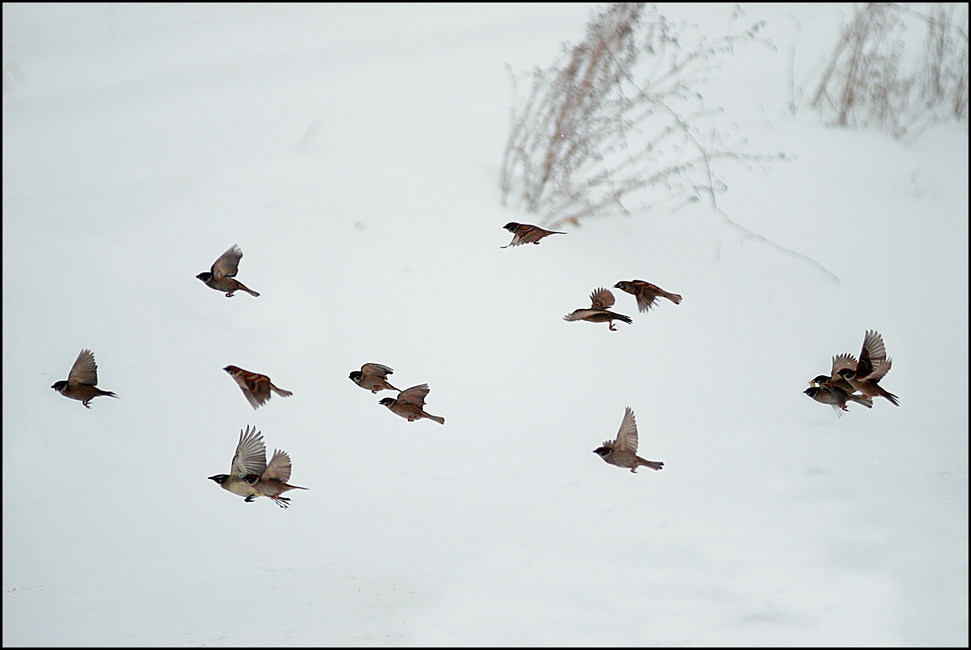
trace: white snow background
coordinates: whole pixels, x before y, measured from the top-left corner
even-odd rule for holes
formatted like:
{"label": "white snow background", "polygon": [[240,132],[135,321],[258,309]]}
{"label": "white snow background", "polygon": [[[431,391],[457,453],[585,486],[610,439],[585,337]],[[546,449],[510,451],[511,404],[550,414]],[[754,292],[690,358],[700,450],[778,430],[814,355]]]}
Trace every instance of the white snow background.
{"label": "white snow background", "polygon": [[[661,14],[713,37],[763,18],[775,47],[742,45],[701,92],[751,151],[789,154],[793,160],[760,168],[724,161],[721,209],[745,227],[824,266],[840,279],[731,227],[704,202],[670,212],[592,219],[534,246],[507,248],[506,221],[537,223],[538,217],[499,203],[498,175],[513,103],[507,64],[517,73],[552,63],[566,41],[580,42],[594,5],[3,5],[3,645],[13,645],[951,645],[968,644],[968,125],[943,124],[904,144],[872,130],[831,129],[811,111],[789,112],[788,60],[795,41],[795,87],[804,89],[831,50],[849,5],[743,5],[747,16],[732,22],[732,6],[660,5]],[[867,328],[881,332],[894,367],[881,384],[901,398],[899,408],[882,399],[839,417],[801,392],[841,351],[857,355]],[[293,458],[291,508],[283,511],[265,498],[248,504],[206,479],[228,471],[240,430],[250,423]],[[633,297],[617,290],[617,307],[634,325],[563,321],[596,287],[642,278],[685,297],[638,314]],[[347,378],[366,361],[390,365],[397,388],[428,382],[426,410],[447,420],[407,423]],[[637,414],[641,456],[666,463],[661,472],[614,468],[590,452],[617,432],[626,405]],[[83,347],[94,350],[101,386],[120,397],[94,399],[91,411],[53,391]],[[237,278],[263,295],[226,298],[194,278],[235,242],[245,252]],[[222,367],[229,364],[264,373],[295,394],[253,411]]]}

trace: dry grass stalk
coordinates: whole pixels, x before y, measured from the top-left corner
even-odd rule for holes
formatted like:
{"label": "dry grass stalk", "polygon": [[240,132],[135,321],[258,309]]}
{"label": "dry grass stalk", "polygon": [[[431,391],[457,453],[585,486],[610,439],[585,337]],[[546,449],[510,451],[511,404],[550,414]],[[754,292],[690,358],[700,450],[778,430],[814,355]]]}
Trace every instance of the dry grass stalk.
{"label": "dry grass stalk", "polygon": [[712,41],[702,37],[692,49],[683,49],[675,25],[643,3],[614,3],[595,15],[588,25],[585,41],[570,47],[555,65],[529,73],[531,88],[521,112],[514,112],[500,177],[503,205],[512,194],[528,212],[542,215],[540,223],[553,228],[591,216],[630,211],[625,201],[636,193],[644,209],[673,206],[720,193],[727,188],[712,169],[713,160],[727,158],[762,162],[771,156],[744,153],[731,146],[712,120],[719,112],[706,108],[697,88],[718,71],[721,58],[732,53],[735,44],[756,41],[763,22]]}
{"label": "dry grass stalk", "polygon": [[[841,37],[828,60],[810,104],[835,126],[877,127],[897,138],[916,134],[931,124],[951,120],[966,120],[968,115],[968,41],[966,8],[962,20],[955,20],[957,6],[953,3],[930,3],[923,5],[869,3],[855,6],[853,19],[843,27]],[[907,34],[910,30],[923,32],[922,46]]]}

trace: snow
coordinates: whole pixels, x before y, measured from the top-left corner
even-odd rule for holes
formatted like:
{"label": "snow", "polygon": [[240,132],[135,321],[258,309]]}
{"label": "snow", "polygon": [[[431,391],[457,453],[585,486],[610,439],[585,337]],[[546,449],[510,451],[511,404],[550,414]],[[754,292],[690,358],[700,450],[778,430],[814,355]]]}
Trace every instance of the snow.
{"label": "snow", "polygon": [[[3,13],[3,645],[885,645],[968,645],[968,125],[938,125],[910,144],[870,131],[827,128],[812,111],[788,112],[787,60],[799,20],[795,84],[803,88],[832,46],[845,5],[748,5],[735,27],[764,18],[776,47],[740,46],[703,94],[748,141],[747,149],[793,157],[761,168],[726,163],[719,205],[731,219],[775,244],[749,238],[702,202],[671,212],[590,220],[536,246],[508,247],[507,221],[537,223],[537,216],[499,205],[498,175],[513,96],[506,64],[518,73],[551,63],[565,41],[579,41],[594,5],[4,5]],[[858,353],[866,329],[879,330],[894,364],[882,385],[901,398],[839,417],[801,393],[837,352]],[[269,451],[285,448],[293,460],[291,507],[283,511],[264,498],[248,505],[205,478],[228,471],[239,430],[259,426]],[[595,288],[638,277],[685,297],[638,314],[633,297],[615,290],[618,311],[633,317],[633,326],[563,321]],[[401,420],[347,378],[366,361],[387,364],[399,389],[428,382],[427,412],[446,417],[446,425]],[[617,432],[626,405],[637,415],[641,457],[665,462],[664,470],[627,473],[590,452]],[[52,391],[83,347],[94,350],[101,386],[121,399],[95,398],[90,411]],[[238,278],[262,296],[225,298],[194,278],[235,242],[244,251]],[[222,368],[229,364],[264,373],[293,394],[253,411]],[[730,6],[660,5],[661,13],[717,36],[730,26]]]}

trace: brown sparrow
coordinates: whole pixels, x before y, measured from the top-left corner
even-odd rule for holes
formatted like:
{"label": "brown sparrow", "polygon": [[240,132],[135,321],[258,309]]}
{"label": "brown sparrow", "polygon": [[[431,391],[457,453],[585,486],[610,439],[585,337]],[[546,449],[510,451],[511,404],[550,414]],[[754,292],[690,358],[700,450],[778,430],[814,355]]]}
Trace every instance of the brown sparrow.
{"label": "brown sparrow", "polygon": [[854,393],[855,389],[839,374],[842,369],[850,369],[855,370],[857,366],[857,360],[851,354],[843,353],[833,357],[831,373],[829,376],[825,375],[819,375],[809,382],[812,384],[820,384],[837,388],[847,393]]}
{"label": "brown sparrow", "polygon": [[248,371],[233,365],[222,368],[234,379],[253,408],[257,409],[271,398],[271,390],[282,397],[288,397],[292,395],[291,391],[281,389],[272,384],[270,378],[265,375]]}
{"label": "brown sparrow", "polygon": [[857,395],[854,388],[838,373],[844,369],[856,369],[857,361],[851,354],[843,353],[833,357],[831,375],[820,374],[810,381],[810,387],[803,392],[816,401],[825,404],[831,405],[838,417],[842,417],[841,411],[848,411],[846,404],[849,400],[858,403],[868,408],[872,408],[872,399],[862,395]]}
{"label": "brown sparrow", "polygon": [[234,494],[245,497],[245,502],[251,502],[262,494],[254,488],[266,468],[265,449],[261,434],[254,428],[247,426],[245,431],[241,431],[240,437],[233,457],[230,474],[220,474],[208,477],[226,490]]}
{"label": "brown sparrow", "polygon": [[656,302],[657,297],[663,297],[669,300],[675,304],[680,304],[682,297],[681,295],[667,292],[656,285],[642,280],[636,280],[629,281],[621,281],[615,284],[614,287],[631,294],[636,297],[638,307],[640,312],[647,312]]}
{"label": "brown sparrow", "polygon": [[562,318],[567,321],[585,320],[591,322],[607,322],[610,331],[617,331],[611,322],[616,319],[631,324],[632,320],[627,316],[612,312],[607,310],[615,303],[615,297],[608,289],[599,288],[590,294],[591,308],[583,309],[578,309]]}
{"label": "brown sparrow", "polygon": [[282,508],[288,508],[290,498],[280,496],[285,492],[294,489],[306,490],[306,488],[286,484],[291,475],[291,459],[285,451],[275,450],[273,456],[260,477],[254,488],[260,495],[270,498]]}
{"label": "brown sparrow", "polygon": [[410,422],[423,418],[427,418],[444,425],[445,421],[443,417],[428,414],[423,410],[425,398],[430,390],[427,384],[420,384],[400,392],[397,398],[385,397],[378,403],[386,406],[394,413],[406,419]]}
{"label": "brown sparrow", "polygon": [[506,246],[501,246],[500,248],[514,247],[523,244],[539,244],[541,239],[552,234],[567,234],[562,232],[546,230],[537,226],[528,224],[521,224],[514,222],[508,222],[503,228],[511,232],[514,236],[511,242]]}
{"label": "brown sparrow", "polygon": [[89,403],[94,397],[103,396],[118,397],[115,393],[98,389],[96,385],[98,381],[96,364],[92,351],[83,348],[79,354],[70,371],[68,379],[56,382],[50,387],[65,397],[81,401],[86,408],[90,409]]}
{"label": "brown sparrow", "polygon": [[886,358],[885,348],[881,335],[875,331],[868,330],[865,335],[859,361],[855,369],[847,367],[839,370],[838,374],[844,379],[856,390],[868,397],[884,397],[896,406],[899,406],[898,398],[881,387],[878,383],[890,370],[892,361]]}
{"label": "brown sparrow", "polygon": [[302,487],[287,485],[291,471],[291,461],[286,452],[276,451],[268,466],[266,463],[264,443],[260,432],[247,426],[246,430],[242,432],[234,455],[230,474],[221,474],[208,477],[226,490],[243,497],[246,502],[252,502],[261,495],[271,499],[282,508],[288,508],[290,499],[279,495],[293,489],[308,489]]}
{"label": "brown sparrow", "polygon": [[223,254],[213,263],[210,271],[201,273],[195,276],[212,289],[226,292],[226,297],[233,297],[235,291],[242,290],[257,298],[261,294],[253,291],[234,278],[238,271],[239,262],[243,254],[240,248],[235,244]]}
{"label": "brown sparrow", "polygon": [[369,390],[374,394],[382,390],[388,390],[401,391],[386,381],[387,376],[393,373],[392,368],[376,363],[366,363],[362,366],[360,371],[352,371],[349,376],[352,381],[363,388]]}
{"label": "brown sparrow", "polygon": [[642,465],[655,470],[663,469],[663,462],[646,460],[636,455],[638,443],[638,435],[634,415],[630,407],[626,407],[624,416],[619,430],[616,439],[612,441],[603,441],[602,446],[592,451],[601,457],[607,463],[624,468],[629,468],[632,473],[636,473],[637,467]]}
{"label": "brown sparrow", "polygon": [[[824,383],[818,383],[815,379],[812,385],[803,392],[819,403],[831,405],[839,417],[843,417],[840,411],[847,411],[846,402],[851,401],[861,404],[867,408],[872,408],[872,398],[848,392],[838,386]],[[816,379],[821,378],[826,379],[826,375],[822,375]]]}

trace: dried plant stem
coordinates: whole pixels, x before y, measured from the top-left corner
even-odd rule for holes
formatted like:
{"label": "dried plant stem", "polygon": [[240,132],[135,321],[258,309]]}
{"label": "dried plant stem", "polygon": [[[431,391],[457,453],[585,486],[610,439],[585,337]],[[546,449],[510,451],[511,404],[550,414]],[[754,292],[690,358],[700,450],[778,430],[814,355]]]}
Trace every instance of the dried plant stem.
{"label": "dried plant stem", "polygon": [[703,172],[703,161],[760,158],[760,154],[745,153],[727,144],[727,139],[714,126],[710,139],[700,138],[700,129],[717,118],[718,112],[706,109],[697,88],[718,69],[721,58],[731,53],[736,44],[756,40],[762,22],[711,41],[702,38],[693,50],[684,51],[672,23],[642,3],[618,3],[608,6],[590,21],[585,41],[569,47],[561,62],[530,74],[531,87],[523,107],[513,117],[500,177],[503,205],[514,195],[516,205],[541,216],[540,222],[552,228],[593,216],[631,212],[628,202],[638,202],[641,209],[655,209],[699,199],[699,192],[723,192],[728,188],[717,176]]}
{"label": "dried plant stem", "polygon": [[[887,3],[868,3],[856,6],[852,20],[844,25],[840,38],[828,60],[809,105],[836,126],[874,126],[897,138],[914,137],[933,123],[951,120],[966,120],[968,116],[968,51],[967,10],[960,22],[955,19],[956,4],[950,3],[928,3],[926,11],[919,11],[907,5]],[[907,39],[907,31],[923,31],[923,49],[916,47],[914,39]]]}

